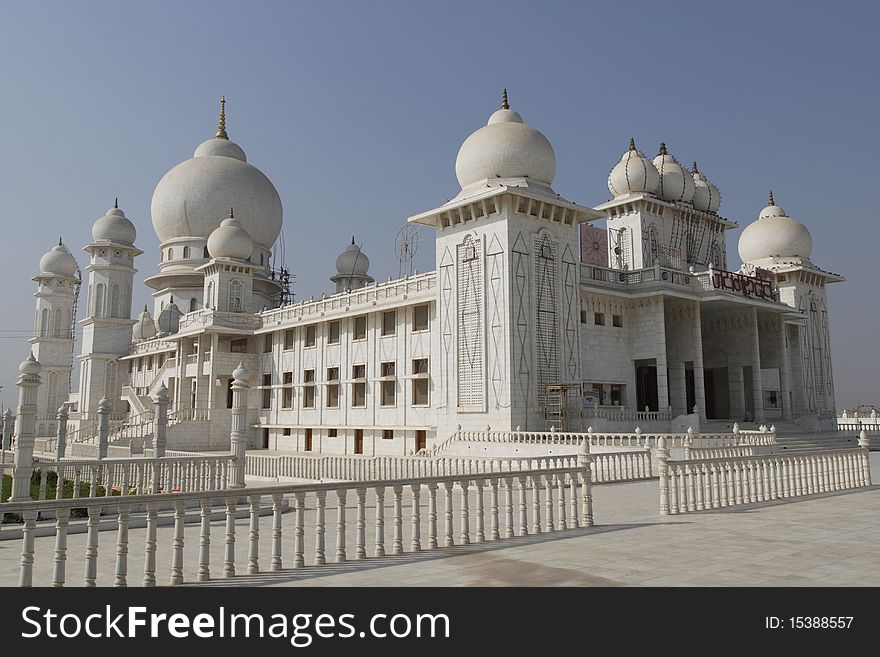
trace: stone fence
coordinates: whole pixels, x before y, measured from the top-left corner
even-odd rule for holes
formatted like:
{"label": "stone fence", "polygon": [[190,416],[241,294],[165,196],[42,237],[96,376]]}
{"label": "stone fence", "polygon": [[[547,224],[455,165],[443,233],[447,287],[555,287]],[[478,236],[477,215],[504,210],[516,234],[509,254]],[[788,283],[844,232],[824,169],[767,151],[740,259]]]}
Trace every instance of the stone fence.
{"label": "stone fence", "polygon": [[787,455],[773,454],[745,456],[694,458],[693,449],[690,460],[674,461],[668,459],[668,451],[662,441],[658,451],[660,491],[660,515],[667,515],[714,509],[861,487],[870,486],[871,480],[867,441],[863,436],[858,449],[816,450]]}
{"label": "stone fence", "polygon": [[[268,503],[272,511],[272,538],[268,569],[297,568],[307,565],[307,540],[315,547],[309,564],[322,565],[330,559],[344,563],[350,556],[347,540],[347,511],[355,511],[354,560],[367,559],[368,547],[376,558],[404,553],[404,506],[406,502],[410,524],[409,553],[474,542],[499,541],[538,532],[557,532],[593,525],[589,456],[585,445],[575,466],[458,476],[420,477],[389,482],[376,481],[283,485],[245,491],[205,491],[173,494],[174,518],[172,539],[159,546],[157,533],[159,497],[143,495],[19,502],[0,505],[2,511],[23,516],[19,585],[48,584],[61,587],[67,582],[67,535],[75,523],[87,525],[83,584],[95,587],[98,574],[100,516],[116,517],[116,540],[105,546],[105,560],[115,553],[115,586],[128,586],[130,556],[143,564],[143,586],[155,586],[160,575],[156,571],[156,551],[172,553],[168,583],[184,584],[185,514],[187,506],[197,505],[201,510],[198,540],[198,581],[209,581],[219,570],[226,579],[237,575],[235,552],[237,533],[235,521],[238,506],[246,497],[250,529],[244,537],[247,554],[247,575],[257,574],[266,569],[259,557],[259,518]],[[55,548],[52,562],[35,563],[35,538],[38,514],[45,511],[55,514]],[[212,519],[215,505],[225,509],[224,563],[211,565]],[[129,524],[132,507],[146,507],[146,529],[143,547],[136,549],[129,542]],[[367,537],[367,495],[371,500],[374,542],[369,547]],[[326,546],[326,535],[334,525],[327,522],[328,499],[336,530],[335,545]],[[386,541],[386,494],[391,498],[391,541]],[[284,523],[284,497],[293,498],[293,512]],[[71,509],[86,508],[88,520],[71,519]],[[282,551],[285,536],[293,535],[292,545]],[[443,502],[442,516],[438,509],[438,493]],[[427,513],[422,511],[422,500],[427,498]],[[515,507],[514,490],[519,494]]]}

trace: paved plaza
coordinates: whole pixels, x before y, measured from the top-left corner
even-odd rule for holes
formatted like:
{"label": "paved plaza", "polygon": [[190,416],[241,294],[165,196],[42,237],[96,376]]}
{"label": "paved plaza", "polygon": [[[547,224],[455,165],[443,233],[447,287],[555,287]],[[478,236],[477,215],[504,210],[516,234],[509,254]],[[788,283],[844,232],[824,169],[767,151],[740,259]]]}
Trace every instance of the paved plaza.
{"label": "paved plaza", "polygon": [[[880,487],[711,511],[664,517],[658,515],[658,483],[654,481],[593,486],[596,527],[415,553],[291,569],[292,513],[284,514],[283,571],[223,579],[224,522],[212,522],[211,565],[213,580],[200,586],[560,586],[880,586],[880,554],[874,547],[880,540]],[[99,536],[98,585],[112,585],[115,571],[115,531],[101,531]],[[34,584],[40,586],[51,585],[54,536],[36,538]],[[20,548],[18,539],[0,541],[0,585],[17,585]],[[80,586],[84,572],[85,533],[68,536],[68,584]],[[142,585],[144,528],[130,530],[129,557],[129,586]],[[185,525],[184,576],[188,583],[196,580],[199,544],[198,524]],[[169,582],[172,527],[166,524],[158,528],[157,577],[159,585]],[[236,522],[236,572],[247,572],[248,521],[245,516]],[[271,516],[263,516],[260,525],[260,564],[268,571],[271,551]],[[327,560],[332,562],[335,554],[335,516],[327,512]],[[352,509],[346,517],[348,558],[354,557],[354,518]],[[306,513],[306,563],[311,565],[314,546]],[[408,511],[405,507],[403,546],[408,551],[411,540]],[[368,499],[367,552],[372,555],[371,509]],[[880,472],[880,452],[870,454],[874,473]],[[390,508],[386,506],[386,541],[390,540]]]}

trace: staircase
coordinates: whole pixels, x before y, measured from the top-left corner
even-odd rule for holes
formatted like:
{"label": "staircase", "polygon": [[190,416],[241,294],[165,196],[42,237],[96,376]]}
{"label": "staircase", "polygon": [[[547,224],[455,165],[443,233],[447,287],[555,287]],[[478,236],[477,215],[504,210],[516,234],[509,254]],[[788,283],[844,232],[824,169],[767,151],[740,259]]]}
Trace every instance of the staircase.
{"label": "staircase", "polygon": [[[824,432],[810,433],[802,432],[785,432],[777,434],[777,443],[774,449],[775,453],[786,453],[799,452],[818,449],[842,449],[858,447],[858,434],[854,432]],[[877,449],[880,445],[876,436],[872,441],[872,448]]]}

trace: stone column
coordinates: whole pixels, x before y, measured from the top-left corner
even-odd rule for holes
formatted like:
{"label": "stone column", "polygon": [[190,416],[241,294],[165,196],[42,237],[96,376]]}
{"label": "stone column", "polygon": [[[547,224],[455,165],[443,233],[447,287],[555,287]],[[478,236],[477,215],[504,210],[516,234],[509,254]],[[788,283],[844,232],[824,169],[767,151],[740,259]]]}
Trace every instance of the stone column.
{"label": "stone column", "polygon": [[167,416],[169,401],[168,391],[163,381],[160,385],[153,396],[154,416],[154,438],[153,453],[154,457],[161,458],[165,456],[167,441],[167,428],[168,420]]}
{"label": "stone column", "polygon": [[658,301],[658,318],[657,323],[658,345],[658,352],[656,360],[657,378],[658,410],[663,412],[669,407],[670,401],[669,392],[667,352],[665,324],[665,307],[662,298]]}
{"label": "stone column", "polygon": [[30,482],[34,467],[33,457],[36,414],[37,408],[36,404],[38,389],[41,384],[40,374],[42,366],[31,353],[29,357],[19,365],[20,374],[17,384],[19,388],[19,400],[16,418],[16,432],[13,479],[11,493],[9,501],[26,501],[31,499],[30,492]]}
{"label": "stone column", "polygon": [[[706,420],[706,409],[703,354],[702,343],[701,311],[699,302],[695,302],[694,307],[693,339],[694,345],[693,371],[695,394],[695,400],[700,420]],[[689,414],[694,409],[688,409]]]}
{"label": "stone column", "polygon": [[780,379],[780,390],[782,409],[782,418],[789,421],[792,417],[792,407],[793,401],[790,388],[790,369],[789,354],[786,335],[786,327],[784,319],[780,316],[779,320],[780,326],[777,337],[778,341],[778,351]]}
{"label": "stone column", "polygon": [[232,467],[232,475],[229,479],[228,488],[245,488],[245,466],[247,442],[247,397],[250,375],[241,362],[233,373],[234,380],[232,386],[233,393],[232,416],[232,428],[230,438],[231,451],[234,463]]}
{"label": "stone column", "polygon": [[743,367],[737,364],[729,365],[728,366],[728,387],[730,410],[730,417],[733,419],[742,419],[745,413],[744,389],[743,380]]}
{"label": "stone column", "polygon": [[12,449],[12,438],[14,430],[14,422],[15,418],[11,409],[7,409],[4,414],[2,420],[2,429],[3,433],[2,450],[8,450]]}
{"label": "stone column", "polygon": [[58,424],[56,442],[56,460],[60,461],[64,457],[66,449],[66,438],[68,417],[69,417],[66,403],[62,405],[58,410],[57,418]]}
{"label": "stone column", "polygon": [[760,348],[759,330],[757,313],[757,309],[753,306],[750,310],[751,320],[750,322],[752,354],[752,390],[754,402],[755,416],[755,421],[759,422],[763,422],[765,418],[763,406],[763,397],[761,373]]}
{"label": "stone column", "polygon": [[111,410],[111,404],[106,397],[100,400],[97,407],[98,423],[98,448],[97,459],[104,459],[107,457],[109,441],[109,418]]}
{"label": "stone column", "polygon": [[673,410],[672,415],[687,414],[691,411],[687,407],[686,374],[685,362],[680,360],[671,364],[669,374],[670,404]]}

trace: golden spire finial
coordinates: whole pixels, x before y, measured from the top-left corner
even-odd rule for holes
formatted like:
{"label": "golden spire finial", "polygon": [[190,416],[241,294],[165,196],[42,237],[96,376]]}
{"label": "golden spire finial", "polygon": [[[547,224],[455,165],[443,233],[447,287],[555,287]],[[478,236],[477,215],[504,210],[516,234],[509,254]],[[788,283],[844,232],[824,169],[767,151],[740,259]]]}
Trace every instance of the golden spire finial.
{"label": "golden spire finial", "polygon": [[226,130],[225,103],[225,96],[221,96],[221,105],[218,128],[217,132],[215,134],[215,138],[229,139]]}
{"label": "golden spire finial", "polygon": [[771,206],[775,206],[775,203],[772,190],[770,190],[769,193],[769,205]]}
{"label": "golden spire finial", "polygon": [[508,96],[506,88],[504,88],[502,92],[502,98],[501,109],[507,110],[509,109]]}

